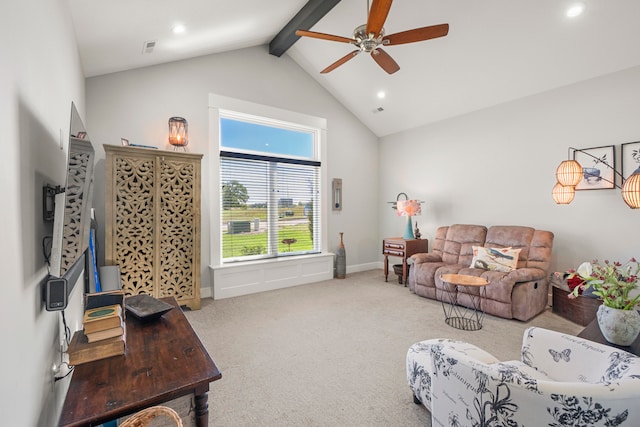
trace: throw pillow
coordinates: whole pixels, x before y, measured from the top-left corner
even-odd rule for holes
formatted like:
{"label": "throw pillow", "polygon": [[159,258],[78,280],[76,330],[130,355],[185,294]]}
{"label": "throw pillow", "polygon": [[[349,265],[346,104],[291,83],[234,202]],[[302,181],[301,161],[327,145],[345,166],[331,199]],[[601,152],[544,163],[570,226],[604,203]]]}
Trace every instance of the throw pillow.
{"label": "throw pillow", "polygon": [[504,272],[508,272],[516,268],[520,251],[522,249],[506,248],[489,248],[478,246],[473,246],[473,258],[471,264],[471,268],[478,268],[488,270]]}

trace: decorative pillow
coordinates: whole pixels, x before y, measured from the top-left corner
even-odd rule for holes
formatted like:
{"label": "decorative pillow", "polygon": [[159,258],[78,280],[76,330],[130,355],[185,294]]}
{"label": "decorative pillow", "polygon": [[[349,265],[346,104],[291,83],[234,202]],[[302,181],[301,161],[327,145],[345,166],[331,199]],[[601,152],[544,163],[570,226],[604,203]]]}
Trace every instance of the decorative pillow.
{"label": "decorative pillow", "polygon": [[508,272],[516,268],[520,251],[522,249],[514,249],[510,247],[506,248],[489,248],[478,246],[473,246],[473,258],[471,264],[471,268],[478,268],[488,270],[504,272]]}

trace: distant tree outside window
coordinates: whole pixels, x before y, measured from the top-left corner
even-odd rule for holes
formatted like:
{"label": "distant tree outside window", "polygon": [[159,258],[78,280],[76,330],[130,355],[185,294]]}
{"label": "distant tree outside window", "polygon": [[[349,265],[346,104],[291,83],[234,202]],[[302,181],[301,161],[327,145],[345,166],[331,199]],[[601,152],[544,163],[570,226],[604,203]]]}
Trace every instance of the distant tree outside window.
{"label": "distant tree outside window", "polygon": [[249,199],[249,195],[246,187],[242,184],[235,180],[230,181],[222,184],[223,198],[222,197],[223,205],[223,209],[228,210],[235,207],[245,207]]}

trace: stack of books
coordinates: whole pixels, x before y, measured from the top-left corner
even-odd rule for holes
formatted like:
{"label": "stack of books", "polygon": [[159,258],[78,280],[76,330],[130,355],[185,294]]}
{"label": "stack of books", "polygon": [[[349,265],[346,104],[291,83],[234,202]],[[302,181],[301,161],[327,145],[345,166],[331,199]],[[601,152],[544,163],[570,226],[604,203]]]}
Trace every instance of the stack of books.
{"label": "stack of books", "polygon": [[69,364],[76,365],[123,354],[125,353],[126,331],[124,317],[124,296],[122,291],[113,291],[90,294],[86,294],[85,311],[83,319],[83,330],[75,332],[68,349]]}
{"label": "stack of books", "polygon": [[112,305],[85,310],[83,321],[84,333],[87,337],[87,341],[90,343],[124,335],[125,324],[124,323],[122,308],[119,304]]}

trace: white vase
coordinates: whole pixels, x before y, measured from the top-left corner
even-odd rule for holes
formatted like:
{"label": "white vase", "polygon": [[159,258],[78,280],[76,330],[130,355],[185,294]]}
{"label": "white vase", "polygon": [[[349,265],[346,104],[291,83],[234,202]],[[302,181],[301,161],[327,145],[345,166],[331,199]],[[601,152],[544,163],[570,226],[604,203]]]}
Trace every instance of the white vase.
{"label": "white vase", "polygon": [[597,316],[598,324],[603,335],[606,340],[611,343],[623,346],[629,346],[634,342],[640,332],[640,314],[636,309],[626,310],[611,308],[601,304],[597,312]]}

